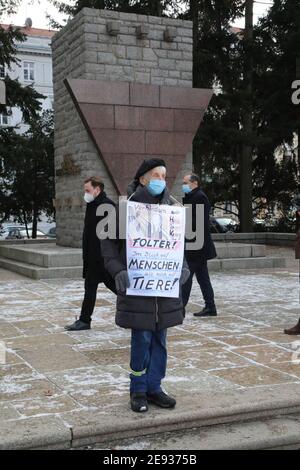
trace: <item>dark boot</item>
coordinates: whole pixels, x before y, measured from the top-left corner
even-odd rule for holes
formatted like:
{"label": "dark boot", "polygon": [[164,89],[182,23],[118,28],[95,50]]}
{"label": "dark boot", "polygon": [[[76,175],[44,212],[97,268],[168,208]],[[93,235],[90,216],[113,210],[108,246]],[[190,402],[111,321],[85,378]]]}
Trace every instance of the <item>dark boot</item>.
{"label": "dark boot", "polygon": [[285,334],[292,335],[300,335],[300,319],[297,324],[293,327],[289,329],[285,329],[284,332]]}
{"label": "dark boot", "polygon": [[204,307],[202,311],[194,313],[194,316],[197,317],[202,317],[217,316],[217,312],[216,307],[211,308],[209,307]]}
{"label": "dark boot", "polygon": [[65,326],[65,329],[68,331],[77,331],[88,330],[91,328],[90,323],[86,323],[80,320],[76,320],[73,324]]}
{"label": "dark boot", "polygon": [[141,392],[132,392],[130,395],[131,403],[131,407],[132,411],[137,412],[147,412],[148,410],[148,405],[147,401],[146,394]]}
{"label": "dark boot", "polygon": [[147,398],[148,402],[152,403],[162,408],[174,408],[176,404],[176,400],[168,395],[162,391],[154,393],[147,393]]}

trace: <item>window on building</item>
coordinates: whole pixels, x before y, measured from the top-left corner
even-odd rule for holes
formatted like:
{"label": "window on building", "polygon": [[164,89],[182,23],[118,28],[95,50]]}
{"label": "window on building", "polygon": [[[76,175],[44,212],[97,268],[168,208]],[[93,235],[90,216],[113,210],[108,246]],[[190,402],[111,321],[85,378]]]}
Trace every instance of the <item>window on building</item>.
{"label": "window on building", "polygon": [[9,126],[10,124],[10,117],[9,115],[4,113],[0,113],[0,126],[5,127],[5,126]]}
{"label": "window on building", "polygon": [[4,79],[5,77],[5,67],[4,65],[0,65],[0,79]]}
{"label": "window on building", "polygon": [[27,81],[34,81],[34,63],[32,62],[24,62],[23,64],[23,68],[24,80]]}

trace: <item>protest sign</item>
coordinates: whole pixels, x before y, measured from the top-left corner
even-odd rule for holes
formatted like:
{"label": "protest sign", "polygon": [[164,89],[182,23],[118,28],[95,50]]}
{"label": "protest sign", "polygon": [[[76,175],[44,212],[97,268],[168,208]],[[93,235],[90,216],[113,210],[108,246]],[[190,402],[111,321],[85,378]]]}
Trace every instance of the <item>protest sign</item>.
{"label": "protest sign", "polygon": [[127,224],[126,229],[127,251],[127,268],[131,287],[127,289],[127,295],[132,295],[179,298],[179,281],[181,273],[184,251],[185,223],[185,207],[154,204],[146,204],[128,201],[127,208]]}

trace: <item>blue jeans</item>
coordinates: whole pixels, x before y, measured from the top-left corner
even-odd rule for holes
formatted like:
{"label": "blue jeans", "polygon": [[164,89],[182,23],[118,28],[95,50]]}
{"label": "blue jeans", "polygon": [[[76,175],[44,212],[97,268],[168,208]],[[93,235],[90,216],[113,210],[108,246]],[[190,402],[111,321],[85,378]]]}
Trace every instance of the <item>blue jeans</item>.
{"label": "blue jeans", "polygon": [[148,331],[132,330],[131,343],[131,358],[130,365],[131,371],[130,378],[131,380],[130,391],[133,392],[153,393],[161,391],[161,381],[165,376],[167,364],[167,356],[166,341],[167,329],[157,331]]}

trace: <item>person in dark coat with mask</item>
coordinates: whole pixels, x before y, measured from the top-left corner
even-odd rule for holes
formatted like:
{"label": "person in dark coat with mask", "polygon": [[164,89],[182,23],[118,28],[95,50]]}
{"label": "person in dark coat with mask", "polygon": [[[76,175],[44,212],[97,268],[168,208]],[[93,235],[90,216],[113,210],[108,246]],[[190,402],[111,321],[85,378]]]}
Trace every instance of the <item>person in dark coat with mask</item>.
{"label": "person in dark coat with mask", "polygon": [[112,292],[116,293],[115,284],[114,280],[104,268],[104,263],[101,251],[101,244],[96,232],[97,225],[103,217],[96,214],[98,207],[105,204],[115,206],[114,202],[107,197],[104,189],[104,185],[100,178],[96,177],[89,177],[84,184],[84,199],[87,204],[86,209],[82,242],[83,256],[83,277],[85,280],[85,293],[80,318],[72,324],[64,328],[69,331],[77,331],[90,329],[92,316],[96,301],[97,291],[99,283],[103,283]]}
{"label": "person in dark coat with mask", "polygon": [[[131,409],[136,412],[142,412],[147,411],[149,402],[164,408],[173,408],[176,404],[176,400],[165,393],[161,387],[161,382],[165,375],[167,362],[167,351],[166,342],[167,328],[183,323],[184,311],[181,296],[177,298],[126,295],[126,288],[130,286],[127,272],[126,253],[126,240],[113,240],[107,239],[101,241],[105,267],[115,280],[118,293],[117,300],[116,323],[119,327],[132,329],[131,340],[130,385]],[[136,173],[134,183],[130,187],[130,200],[147,204],[162,204],[169,205],[173,203],[166,186],[166,171],[165,162],[160,159],[150,159],[144,161]],[[189,278],[188,265],[184,264],[180,280],[181,285]]]}
{"label": "person in dark coat with mask", "polygon": [[210,203],[205,193],[200,188],[200,179],[198,175],[194,174],[184,175],[182,188],[185,195],[183,199],[183,205],[192,205],[192,231],[196,232],[196,208],[197,204],[204,204],[204,244],[201,249],[189,250],[185,250],[185,255],[190,271],[190,277],[183,287],[182,293],[184,306],[186,306],[189,300],[194,274],[195,274],[198,282],[205,302],[205,306],[202,311],[194,313],[194,316],[200,317],[217,316],[217,310],[215,305],[214,294],[209,275],[207,260],[217,257],[216,249],[211,237],[209,223]]}

